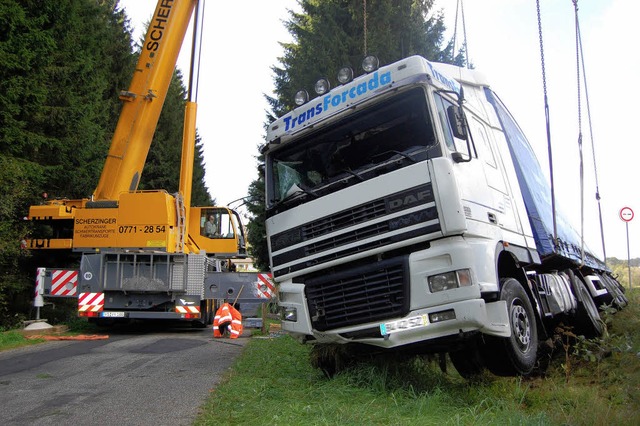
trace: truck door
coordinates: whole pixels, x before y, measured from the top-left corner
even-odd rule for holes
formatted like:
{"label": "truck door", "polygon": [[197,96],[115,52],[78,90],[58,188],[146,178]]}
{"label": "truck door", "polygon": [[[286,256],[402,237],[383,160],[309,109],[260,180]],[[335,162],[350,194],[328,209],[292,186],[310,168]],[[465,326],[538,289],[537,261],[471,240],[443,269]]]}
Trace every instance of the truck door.
{"label": "truck door", "polygon": [[498,225],[502,228],[514,231],[518,231],[516,216],[513,209],[512,200],[505,175],[503,163],[493,137],[493,129],[475,117],[472,117],[469,123],[478,153],[478,158],[482,164],[486,181],[492,200],[491,206],[495,209],[495,213]]}
{"label": "truck door", "polygon": [[[493,189],[489,187],[486,181],[483,161],[478,157],[484,157],[484,151],[478,151],[476,146],[480,143],[474,135],[473,143],[468,144],[471,149],[467,149],[467,141],[455,137],[451,129],[451,124],[446,112],[448,107],[454,104],[437,93],[435,97],[439,121],[443,131],[445,146],[451,154],[460,153],[464,161],[456,161],[453,168],[455,173],[459,191],[470,233],[484,234],[487,232],[477,227],[481,224],[497,223],[497,216],[494,206],[494,200]],[[473,121],[469,112],[467,112],[468,121]],[[471,132],[476,131],[472,127]]]}

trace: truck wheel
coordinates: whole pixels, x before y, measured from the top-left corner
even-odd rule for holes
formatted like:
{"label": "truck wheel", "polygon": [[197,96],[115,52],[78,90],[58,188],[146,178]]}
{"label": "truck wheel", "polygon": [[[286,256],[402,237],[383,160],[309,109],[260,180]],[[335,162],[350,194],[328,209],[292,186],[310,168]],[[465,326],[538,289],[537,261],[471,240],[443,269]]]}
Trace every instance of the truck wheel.
{"label": "truck wheel", "polygon": [[606,275],[600,275],[601,281],[611,296],[611,302],[613,306],[617,309],[622,309],[628,304],[628,300],[624,293],[624,288],[619,285],[618,282],[612,279]]}
{"label": "truck wheel", "polygon": [[449,352],[449,356],[453,365],[462,378],[468,379],[472,379],[482,373],[485,369],[485,367],[479,351],[478,346],[475,341],[466,345],[462,348],[454,351]]}
{"label": "truck wheel", "polygon": [[191,324],[193,328],[198,328],[202,329],[206,328],[211,325],[212,326],[214,313],[213,312],[213,305],[210,300],[208,301],[206,300],[201,302],[200,311],[201,309],[201,318],[192,322]]}
{"label": "truck wheel", "polygon": [[310,354],[310,361],[312,366],[321,370],[326,378],[332,378],[343,369],[344,365],[345,352],[343,346],[344,345],[332,344],[313,344]]}
{"label": "truck wheel", "polygon": [[571,270],[564,271],[568,278],[577,301],[577,309],[575,318],[576,322],[576,331],[588,338],[597,337],[602,335],[604,328],[603,323],[600,317],[597,307],[588,290],[582,280],[574,274]]}
{"label": "truck wheel", "polygon": [[538,339],[536,320],[533,308],[527,294],[521,284],[513,278],[501,279],[501,300],[506,300],[511,331],[511,336],[507,338],[502,338],[491,336],[486,336],[483,351],[483,357],[488,368],[492,373],[501,376],[526,375],[530,374],[535,366],[537,353]]}

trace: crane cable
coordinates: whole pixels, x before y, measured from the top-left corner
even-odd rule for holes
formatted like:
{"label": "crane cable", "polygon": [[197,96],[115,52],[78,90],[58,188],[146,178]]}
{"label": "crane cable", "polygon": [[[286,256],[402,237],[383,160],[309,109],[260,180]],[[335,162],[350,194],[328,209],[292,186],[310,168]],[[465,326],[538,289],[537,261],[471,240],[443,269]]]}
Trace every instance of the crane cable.
{"label": "crane cable", "polygon": [[551,146],[550,119],[547,89],[544,53],[541,18],[540,7],[540,1],[536,0],[538,27],[541,61],[542,76],[545,114],[548,152],[550,175],[551,200],[552,208],[553,232],[553,239],[554,249],[558,247],[557,229],[554,182],[552,149]]}
{"label": "crane cable", "polygon": [[[577,80],[578,84],[578,110],[579,138],[578,140],[580,152],[581,180],[581,210],[582,221],[584,224],[584,193],[583,189],[582,152],[581,108],[581,87],[580,81],[581,74],[584,87],[587,114],[593,159],[596,192],[595,195],[598,205],[599,219],[603,256],[606,263],[606,252],[602,214],[599,187],[595,148],[589,98],[588,93],[588,89],[580,29],[578,15],[578,0],[572,0],[575,12],[576,44]],[[584,248],[583,246],[581,256],[584,258]],[[582,244],[584,245],[584,238]]]}
{"label": "crane cable", "polygon": [[364,57],[366,57],[368,52],[366,51],[368,50],[367,43],[367,5],[366,0],[363,0],[363,25],[364,53]]}
{"label": "crane cable", "polygon": [[460,8],[463,33],[464,40],[462,49],[463,49],[465,57],[466,66],[469,70],[470,67],[469,62],[469,57],[467,40],[466,25],[465,21],[464,14],[463,0],[457,0],[456,5],[456,9],[455,18],[453,39],[452,58],[452,62],[455,63],[456,51],[457,30],[458,18],[458,11]]}
{"label": "crane cable", "polygon": [[197,102],[200,72],[201,64],[204,15],[204,10],[205,2],[201,0],[196,3],[196,6],[194,12],[194,19],[191,52],[191,59],[189,73],[189,80],[187,94],[187,99],[191,102]]}

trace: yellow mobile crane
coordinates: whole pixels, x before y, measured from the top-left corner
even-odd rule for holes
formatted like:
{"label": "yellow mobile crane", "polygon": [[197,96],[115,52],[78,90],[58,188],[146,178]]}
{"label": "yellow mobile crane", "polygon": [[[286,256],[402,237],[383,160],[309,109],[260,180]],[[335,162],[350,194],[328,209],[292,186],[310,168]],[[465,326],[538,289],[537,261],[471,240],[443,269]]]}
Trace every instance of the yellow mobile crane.
{"label": "yellow mobile crane", "polygon": [[[56,200],[30,207],[29,219],[50,225],[51,233],[45,237],[28,240],[28,247],[32,249],[71,249],[83,251],[107,248],[153,248],[170,252],[198,252],[203,249],[208,253],[242,254],[244,249],[238,215],[225,208],[193,208],[188,212],[185,206],[190,206],[194,151],[196,107],[195,100],[189,99],[186,106],[179,193],[172,195],[162,191],[138,192],[137,188],[187,28],[197,2],[193,0],[162,0],[157,3],[129,89],[120,93],[123,106],[99,182],[91,198],[78,200]],[[233,238],[204,238],[204,218],[214,214],[220,226],[227,223],[232,229],[220,230],[219,235]],[[195,96],[190,85],[190,97]],[[190,229],[190,218],[194,223]]]}
{"label": "yellow mobile crane", "polygon": [[[49,201],[45,204],[30,206],[29,219],[47,228],[51,233],[43,238],[34,238],[27,241],[28,248],[35,250],[72,250],[81,254],[80,271],[38,269],[47,295],[78,296],[79,315],[94,318],[187,319],[210,323],[214,311],[213,299],[233,296],[238,287],[259,282],[255,274],[236,274],[231,277],[218,273],[225,258],[246,257],[244,232],[238,213],[225,207],[190,207],[195,144],[196,112],[195,85],[203,9],[201,0],[158,0],[129,89],[120,93],[123,106],[98,185],[90,199]],[[140,178],[189,22],[195,12],[194,29],[188,99],[185,112],[179,193],[170,194],[163,190],[137,191]]]}

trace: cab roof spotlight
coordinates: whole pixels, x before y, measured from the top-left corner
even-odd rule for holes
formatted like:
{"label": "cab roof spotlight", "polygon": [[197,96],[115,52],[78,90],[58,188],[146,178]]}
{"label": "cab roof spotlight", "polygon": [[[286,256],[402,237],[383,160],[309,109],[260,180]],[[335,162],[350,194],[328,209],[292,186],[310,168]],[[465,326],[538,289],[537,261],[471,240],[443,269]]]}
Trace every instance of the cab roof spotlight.
{"label": "cab roof spotlight", "polygon": [[339,70],[337,77],[338,81],[342,84],[346,84],[353,80],[354,76],[354,74],[353,70],[349,67],[344,67]]}
{"label": "cab roof spotlight", "polygon": [[379,61],[377,57],[375,56],[369,55],[363,59],[362,66],[363,70],[367,73],[370,73],[377,70],[379,67]]}
{"label": "cab roof spotlight", "polygon": [[315,87],[314,87],[316,94],[321,95],[325,94],[326,93],[330,90],[330,84],[327,78],[321,78],[315,83]]}
{"label": "cab roof spotlight", "polygon": [[294,101],[297,106],[300,106],[305,104],[309,99],[309,95],[307,91],[305,90],[300,90],[295,94]]}

